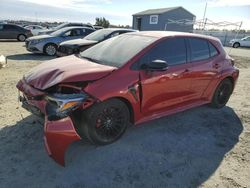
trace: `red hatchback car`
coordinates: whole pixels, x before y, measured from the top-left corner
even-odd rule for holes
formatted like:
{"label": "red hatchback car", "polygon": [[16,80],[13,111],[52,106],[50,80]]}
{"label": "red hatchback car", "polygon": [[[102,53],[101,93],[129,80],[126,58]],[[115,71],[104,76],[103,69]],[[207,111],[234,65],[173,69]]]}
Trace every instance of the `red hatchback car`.
{"label": "red hatchback car", "polygon": [[121,35],[98,44],[79,54],[53,60],[40,64],[29,72],[18,82],[17,87],[21,92],[20,99],[24,108],[36,114],[45,114],[44,140],[47,151],[58,163],[64,165],[64,154],[69,144],[84,137],[96,144],[109,144],[121,137],[130,123],[137,124],[205,104],[209,104],[213,107],[218,108],[225,106],[235,86],[240,71],[234,65],[233,60],[227,55],[218,39],[206,36],[186,33],[172,32],[137,32]]}

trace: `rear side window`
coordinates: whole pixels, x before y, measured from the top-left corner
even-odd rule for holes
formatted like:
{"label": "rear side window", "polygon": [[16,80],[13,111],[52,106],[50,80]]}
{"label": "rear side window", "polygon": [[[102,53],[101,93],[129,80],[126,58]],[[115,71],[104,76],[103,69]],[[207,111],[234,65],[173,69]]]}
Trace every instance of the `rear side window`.
{"label": "rear side window", "polygon": [[88,35],[89,34],[93,32],[93,30],[89,29],[84,29],[84,34]]}
{"label": "rear side window", "polygon": [[138,69],[142,64],[146,64],[151,62],[155,60],[162,60],[166,61],[169,65],[170,66],[187,63],[186,62],[187,58],[186,51],[185,39],[183,38],[174,38],[170,39],[167,39],[161,42],[154,47],[148,52],[139,60],[139,64],[137,65]]}
{"label": "rear side window", "polygon": [[17,30],[19,28],[17,26],[11,25],[4,25],[4,29],[11,30]]}
{"label": "rear side window", "polygon": [[190,38],[189,40],[191,52],[191,61],[196,61],[205,60],[209,58],[210,57],[210,53],[208,43],[206,40],[194,38]]}
{"label": "rear side window", "polygon": [[216,48],[209,42],[208,41],[210,52],[210,57],[214,57],[214,56],[218,55],[218,52]]}

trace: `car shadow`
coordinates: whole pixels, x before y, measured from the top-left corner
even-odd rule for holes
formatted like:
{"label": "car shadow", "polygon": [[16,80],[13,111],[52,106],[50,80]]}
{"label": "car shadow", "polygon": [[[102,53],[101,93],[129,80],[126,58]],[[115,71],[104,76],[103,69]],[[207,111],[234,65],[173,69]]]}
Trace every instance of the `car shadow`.
{"label": "car shadow", "polygon": [[0,42],[16,42],[20,43],[22,42],[25,43],[23,41],[19,41],[16,39],[0,39]]}
{"label": "car shadow", "polygon": [[50,60],[56,58],[56,56],[49,56],[42,54],[26,53],[22,53],[24,54],[20,54],[8,55],[7,57],[7,61],[8,59],[13,60],[26,60],[43,61]]}
{"label": "car shadow", "polygon": [[196,187],[200,185],[210,177],[217,169],[225,156],[239,141],[239,136],[243,130],[242,124],[239,118],[231,107],[225,107],[219,110],[212,109],[206,106],[202,106],[197,108],[145,123],[143,125],[129,128],[125,135],[119,140],[112,144],[104,146],[95,146],[84,141],[73,143],[66,153],[66,167],[64,168],[56,164],[52,159],[48,157],[43,146],[43,122],[32,115],[25,118],[13,125],[6,126],[0,130],[0,141],[1,145],[0,156],[1,160],[0,167],[0,180],[3,187],[25,186],[54,187],[143,187]]}

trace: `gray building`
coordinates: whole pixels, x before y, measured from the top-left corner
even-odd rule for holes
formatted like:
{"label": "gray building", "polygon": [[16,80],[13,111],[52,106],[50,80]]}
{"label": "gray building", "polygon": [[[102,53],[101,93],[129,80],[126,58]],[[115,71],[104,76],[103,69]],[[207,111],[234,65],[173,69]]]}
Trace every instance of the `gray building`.
{"label": "gray building", "polygon": [[137,13],[133,15],[133,29],[136,29],[141,31],[156,30],[178,31],[187,32],[192,32],[193,30],[193,24],[195,20],[195,15],[191,13],[182,7],[169,7],[171,8],[151,9],[147,10]]}

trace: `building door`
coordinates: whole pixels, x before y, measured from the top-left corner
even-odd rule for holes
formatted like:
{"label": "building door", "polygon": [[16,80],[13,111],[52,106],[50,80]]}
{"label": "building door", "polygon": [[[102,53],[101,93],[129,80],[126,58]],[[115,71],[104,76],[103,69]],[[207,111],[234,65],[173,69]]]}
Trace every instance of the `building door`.
{"label": "building door", "polygon": [[140,31],[141,31],[141,24],[142,18],[141,17],[137,17],[136,19],[136,23],[137,27],[136,29]]}

